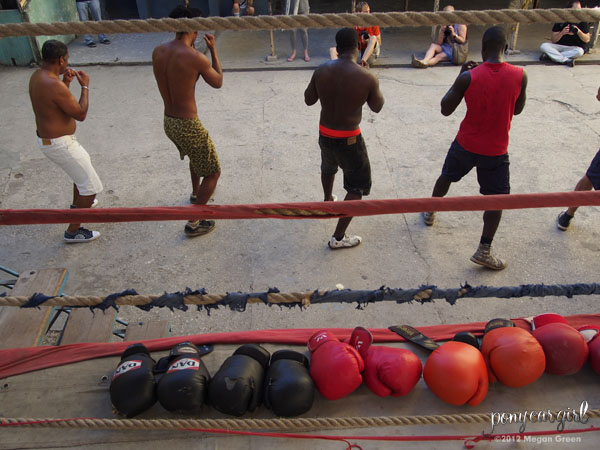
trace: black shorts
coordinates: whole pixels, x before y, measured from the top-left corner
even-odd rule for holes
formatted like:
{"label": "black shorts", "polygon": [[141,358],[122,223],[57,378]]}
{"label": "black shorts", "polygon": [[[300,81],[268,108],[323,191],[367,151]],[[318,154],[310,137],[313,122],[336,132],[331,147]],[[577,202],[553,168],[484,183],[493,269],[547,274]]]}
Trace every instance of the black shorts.
{"label": "black shorts", "polygon": [[600,190],[600,149],[593,159],[586,173],[586,177],[587,176],[591,182],[595,190]]}
{"label": "black shorts", "polygon": [[321,150],[322,163],[321,164],[321,172],[325,175],[334,175],[338,170],[340,166],[344,175],[344,188],[347,192],[358,194],[364,196],[369,195],[372,183],[371,176],[371,169],[366,146],[361,134],[354,137],[344,138],[332,138],[319,135],[319,143]]}
{"label": "black shorts", "polygon": [[509,163],[509,159],[508,154],[496,156],[488,156],[476,154],[464,149],[454,140],[447,154],[441,174],[453,182],[457,182],[464,176],[469,173],[472,168],[476,166],[477,172],[477,177],[480,188],[480,193],[484,195],[506,194],[510,194]]}

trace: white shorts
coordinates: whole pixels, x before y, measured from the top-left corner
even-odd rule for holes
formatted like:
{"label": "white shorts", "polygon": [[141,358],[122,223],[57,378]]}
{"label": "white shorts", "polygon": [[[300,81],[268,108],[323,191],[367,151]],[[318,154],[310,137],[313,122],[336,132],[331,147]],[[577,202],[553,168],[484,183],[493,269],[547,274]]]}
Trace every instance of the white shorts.
{"label": "white shorts", "polygon": [[45,156],[56,164],[67,173],[77,187],[80,195],[87,196],[97,194],[103,190],[102,184],[96,172],[91,163],[90,157],[86,150],[81,146],[74,135],[68,135],[57,138],[51,139],[43,139],[38,137],[39,146]]}

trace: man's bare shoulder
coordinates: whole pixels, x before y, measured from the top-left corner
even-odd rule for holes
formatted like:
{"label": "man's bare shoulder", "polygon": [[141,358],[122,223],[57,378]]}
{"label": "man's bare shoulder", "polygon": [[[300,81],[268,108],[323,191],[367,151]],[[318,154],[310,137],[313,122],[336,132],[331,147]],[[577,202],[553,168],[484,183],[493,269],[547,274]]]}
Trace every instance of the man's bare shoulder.
{"label": "man's bare shoulder", "polygon": [[40,93],[47,95],[50,95],[58,93],[64,93],[64,91],[69,91],[68,87],[58,78],[53,76],[49,76],[44,70],[38,69],[32,75],[30,79],[30,86],[39,88]]}

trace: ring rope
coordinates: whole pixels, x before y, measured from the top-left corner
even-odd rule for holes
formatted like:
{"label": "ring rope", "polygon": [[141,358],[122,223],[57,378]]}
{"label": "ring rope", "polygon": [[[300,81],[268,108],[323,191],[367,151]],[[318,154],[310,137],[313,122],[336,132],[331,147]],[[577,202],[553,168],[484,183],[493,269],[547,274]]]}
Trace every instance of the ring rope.
{"label": "ring rope", "polygon": [[600,284],[592,283],[565,284],[555,285],[536,284],[498,287],[482,286],[473,287],[466,283],[458,289],[443,289],[433,285],[424,285],[416,289],[405,289],[381,287],[375,290],[354,290],[346,289],[326,291],[318,290],[301,293],[282,293],[276,288],[270,288],[267,292],[255,293],[246,293],[208,294],[205,289],[193,291],[188,288],[183,292],[167,293],[160,295],[141,295],[131,289],[103,297],[97,296],[48,296],[41,294],[35,294],[28,298],[21,296],[0,296],[0,306],[8,306],[28,308],[43,306],[72,307],[87,307],[104,311],[110,307],[118,311],[119,306],[134,306],[147,311],[156,307],[164,307],[186,311],[189,305],[197,305],[198,310],[204,309],[208,310],[220,307],[227,307],[236,311],[245,311],[247,304],[262,303],[270,306],[275,305],[291,307],[307,307],[311,304],[336,303],[357,303],[359,308],[367,304],[382,301],[393,301],[397,303],[428,302],[438,299],[443,299],[454,305],[459,298],[506,298],[560,296],[571,298],[576,295],[600,295]]}
{"label": "ring rope", "polygon": [[250,30],[267,30],[309,28],[335,28],[361,26],[399,27],[444,25],[450,23],[476,24],[481,25],[521,23],[525,24],[567,22],[600,22],[600,9],[593,8],[571,9],[554,9],[514,9],[463,11],[416,12],[412,11],[363,14],[340,13],[336,14],[322,14],[228,17],[186,18],[178,19],[166,18],[160,19],[84,21],[44,23],[17,23],[0,25],[0,37],[23,36],[40,36],[111,33],[185,32],[219,30],[235,31]]}
{"label": "ring rope", "polygon": [[[114,419],[92,418],[64,419],[0,418],[0,426],[23,426],[35,428],[69,428],[112,429],[125,430],[129,429],[140,430],[191,429],[195,428],[214,429],[247,430],[273,430],[304,431],[352,428],[387,427],[392,426],[490,424],[490,414],[462,414],[440,415],[362,417],[295,418],[289,419],[284,418],[266,419]],[[586,416],[593,418],[600,418],[600,409],[593,409],[586,412]]]}
{"label": "ring rope", "polygon": [[600,206],[600,191],[572,191],[570,192],[515,194],[507,194],[480,196],[409,198],[374,200],[360,200],[333,202],[305,202],[266,204],[208,205],[148,207],[90,208],[60,210],[56,209],[0,209],[0,225],[16,225],[89,222],[94,223],[183,220],[187,220],[191,217],[207,219],[329,219],[349,217],[412,213],[427,211],[457,211],[500,210],[576,206]]}

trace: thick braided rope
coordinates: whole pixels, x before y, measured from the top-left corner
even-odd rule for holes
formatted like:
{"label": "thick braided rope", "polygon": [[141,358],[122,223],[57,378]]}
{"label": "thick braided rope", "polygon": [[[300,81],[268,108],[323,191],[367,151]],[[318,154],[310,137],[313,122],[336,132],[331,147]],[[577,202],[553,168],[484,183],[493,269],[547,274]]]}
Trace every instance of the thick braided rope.
{"label": "thick braided rope", "polygon": [[416,301],[423,302],[441,298],[453,303],[460,298],[507,298],[561,296],[572,297],[576,295],[600,295],[600,284],[594,283],[552,285],[536,284],[494,287],[490,286],[471,286],[467,284],[459,288],[445,289],[430,285],[414,289],[388,288],[384,287],[374,290],[353,290],[347,289],[327,291],[319,290],[303,292],[282,293],[274,289],[261,293],[206,294],[201,291],[190,291],[159,295],[140,295],[133,291],[126,291],[105,297],[95,296],[59,296],[53,297],[36,294],[29,298],[22,296],[10,296],[0,297],[0,306],[27,307],[47,306],[68,307],[99,307],[103,309],[114,306],[163,307],[177,307],[181,305],[215,306],[234,307],[241,311],[245,309],[246,304],[258,303],[263,304],[307,307],[311,304],[328,303],[369,303],[383,301],[393,301],[397,303]]}
{"label": "thick braided rope", "polygon": [[215,17],[184,19],[165,18],[161,19],[69,22],[0,24],[0,37],[87,34],[111,33],[187,32],[194,31],[223,30],[235,31],[250,30],[268,30],[306,28],[335,28],[361,26],[397,27],[412,26],[431,26],[452,23],[475,24],[491,24],[575,22],[600,22],[600,9],[590,8],[580,9],[535,9],[531,10],[511,9],[471,11],[405,12],[397,12],[362,14],[323,14],[229,17]]}
{"label": "thick braided rope", "polygon": [[[274,419],[105,419],[101,418],[63,419],[0,418],[0,424],[4,426],[15,425],[38,428],[74,428],[134,430],[196,429],[260,430],[281,431],[303,431],[362,428],[419,425],[453,425],[476,424],[489,424],[491,420],[490,414],[455,414],[451,415],[399,416],[364,417],[295,418],[291,419],[278,418]],[[600,418],[600,409],[594,409],[586,411],[586,417],[593,418]]]}

